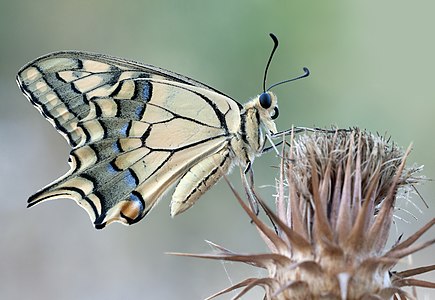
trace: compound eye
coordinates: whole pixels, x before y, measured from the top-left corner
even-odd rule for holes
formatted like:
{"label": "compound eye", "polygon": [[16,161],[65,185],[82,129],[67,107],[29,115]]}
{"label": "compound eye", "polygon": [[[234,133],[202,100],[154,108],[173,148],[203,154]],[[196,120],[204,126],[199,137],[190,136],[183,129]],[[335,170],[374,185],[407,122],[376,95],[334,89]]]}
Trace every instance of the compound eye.
{"label": "compound eye", "polygon": [[272,116],[271,117],[273,120],[277,118],[279,115],[279,111],[278,107],[274,107],[274,111]]}
{"label": "compound eye", "polygon": [[272,100],[271,97],[269,93],[265,92],[266,93],[262,93],[259,98],[260,105],[265,109],[269,109],[272,104]]}

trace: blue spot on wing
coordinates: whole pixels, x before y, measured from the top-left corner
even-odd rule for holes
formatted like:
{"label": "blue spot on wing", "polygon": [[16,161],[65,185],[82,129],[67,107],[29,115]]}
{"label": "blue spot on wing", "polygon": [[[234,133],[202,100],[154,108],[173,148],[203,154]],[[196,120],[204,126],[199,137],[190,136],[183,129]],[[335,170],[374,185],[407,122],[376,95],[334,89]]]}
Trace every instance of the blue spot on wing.
{"label": "blue spot on wing", "polygon": [[114,168],[112,164],[108,164],[107,169],[107,171],[111,174],[116,174],[118,171]]}
{"label": "blue spot on wing", "polygon": [[150,82],[146,81],[142,81],[141,90],[141,96],[143,100],[143,101],[148,102],[150,100],[152,91],[152,87]]}
{"label": "blue spot on wing", "polygon": [[129,127],[130,124],[129,123],[125,123],[120,129],[120,133],[121,135],[126,137],[127,135],[127,134]]}
{"label": "blue spot on wing", "polygon": [[132,192],[130,195],[130,200],[138,204],[139,204],[139,205],[142,211],[144,209],[142,200],[141,199],[135,192]]}
{"label": "blue spot on wing", "polygon": [[124,178],[125,183],[129,186],[129,187],[134,188],[138,185],[138,179],[134,173],[129,169],[128,169],[126,174]]}
{"label": "blue spot on wing", "polygon": [[135,113],[138,119],[141,119],[143,114],[144,106],[140,105],[142,106],[138,106],[135,111]]}
{"label": "blue spot on wing", "polygon": [[120,145],[119,147],[118,141],[114,141],[116,142],[113,142],[111,148],[114,153],[117,154],[121,152]]}

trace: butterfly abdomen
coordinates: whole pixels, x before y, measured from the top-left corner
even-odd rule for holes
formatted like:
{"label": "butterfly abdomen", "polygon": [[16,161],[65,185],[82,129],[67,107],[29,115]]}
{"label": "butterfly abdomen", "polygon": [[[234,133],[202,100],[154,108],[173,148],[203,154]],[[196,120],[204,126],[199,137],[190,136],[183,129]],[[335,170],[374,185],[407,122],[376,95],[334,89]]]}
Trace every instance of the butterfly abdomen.
{"label": "butterfly abdomen", "polygon": [[217,153],[207,157],[192,167],[181,179],[178,184],[172,197],[171,206],[171,216],[174,216],[184,211],[193,205],[199,197],[205,193],[210,188],[224,175],[228,172],[234,160],[230,156],[228,149],[223,149]]}

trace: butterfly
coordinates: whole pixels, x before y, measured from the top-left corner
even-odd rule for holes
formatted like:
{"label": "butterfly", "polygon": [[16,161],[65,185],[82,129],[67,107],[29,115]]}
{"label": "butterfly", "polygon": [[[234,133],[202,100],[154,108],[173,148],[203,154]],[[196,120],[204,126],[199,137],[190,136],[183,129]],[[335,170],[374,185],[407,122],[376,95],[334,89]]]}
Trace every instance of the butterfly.
{"label": "butterfly", "polygon": [[[172,186],[176,185],[171,202],[171,215],[175,216],[189,208],[212,186],[235,165],[249,170],[255,157],[261,155],[265,147],[266,137],[278,134],[274,121],[278,116],[277,96],[269,90],[265,88],[267,71],[278,44],[276,37],[271,34],[275,44],[266,67],[262,93],[243,105],[230,97],[205,84],[168,70],[106,55],[72,51],[55,52],[41,57],[27,64],[18,72],[17,83],[27,98],[67,141],[72,148],[69,159],[70,170],[63,176],[31,196],[28,201],[28,208],[43,201],[64,198],[73,199],[87,211],[96,228],[100,229],[113,222],[132,224],[142,219],[156,204]],[[286,82],[308,76],[308,69],[304,68],[306,74]]]}

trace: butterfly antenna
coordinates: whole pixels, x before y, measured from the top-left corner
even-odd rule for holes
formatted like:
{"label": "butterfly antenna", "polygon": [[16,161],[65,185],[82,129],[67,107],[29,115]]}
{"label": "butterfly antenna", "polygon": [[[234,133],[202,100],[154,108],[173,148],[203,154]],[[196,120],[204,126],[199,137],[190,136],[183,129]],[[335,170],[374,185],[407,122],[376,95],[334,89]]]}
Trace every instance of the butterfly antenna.
{"label": "butterfly antenna", "polygon": [[265,69],[263,83],[263,92],[266,92],[266,81],[268,70],[274,54],[278,46],[278,40],[276,36],[272,33],[269,34],[272,39],[274,43],[274,45],[270,55]]}
{"label": "butterfly antenna", "polygon": [[304,74],[301,75],[297,77],[282,81],[274,84],[270,86],[267,90],[268,91],[275,87],[279,85],[293,81],[304,78],[310,75],[310,72],[308,68],[305,67],[303,68]]}

